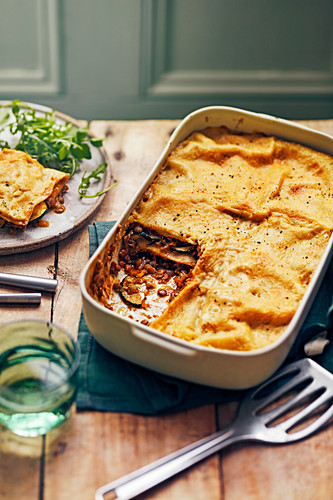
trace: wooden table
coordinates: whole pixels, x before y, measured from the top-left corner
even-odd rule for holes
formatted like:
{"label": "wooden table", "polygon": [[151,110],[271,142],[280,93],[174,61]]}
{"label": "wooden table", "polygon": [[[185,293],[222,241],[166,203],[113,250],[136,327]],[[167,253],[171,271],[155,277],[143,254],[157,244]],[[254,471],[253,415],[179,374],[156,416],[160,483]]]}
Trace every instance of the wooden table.
{"label": "wooden table", "polygon": [[[0,500],[92,500],[98,487],[152,461],[211,433],[227,424],[236,412],[236,402],[217,406],[210,405],[162,417],[144,417],[121,413],[106,413],[90,411],[74,412],[71,419],[61,428],[41,438],[18,438],[6,430],[0,428]],[[333,499],[333,425],[302,443],[278,447],[250,444],[236,445],[220,454],[214,456],[153,491],[143,498],[211,500],[327,500]],[[0,306],[0,322],[26,317],[53,320],[76,334],[81,308],[81,300],[78,279],[82,266],[88,260],[88,241],[87,226],[63,241],[43,249],[29,253],[0,257],[0,271],[58,278],[58,286],[55,296],[44,294],[39,307]],[[94,135],[107,137],[105,147],[111,159],[113,176],[120,184],[108,193],[100,209],[94,216],[94,220],[112,220],[117,218],[154,164],[178,122],[169,120],[155,121],[95,121],[90,125]],[[314,128],[333,134],[333,120],[305,122]],[[0,291],[14,291],[4,287]]]}

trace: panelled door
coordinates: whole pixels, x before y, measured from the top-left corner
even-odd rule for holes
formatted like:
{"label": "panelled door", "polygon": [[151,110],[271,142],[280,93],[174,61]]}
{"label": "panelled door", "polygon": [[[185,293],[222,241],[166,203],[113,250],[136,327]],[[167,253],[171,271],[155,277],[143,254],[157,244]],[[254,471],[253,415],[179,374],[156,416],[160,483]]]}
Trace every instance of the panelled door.
{"label": "panelled door", "polygon": [[198,0],[0,0],[0,99],[19,99],[52,106],[77,118],[106,119],[181,118],[194,109],[208,105],[229,105],[291,118],[333,118],[333,0]]}

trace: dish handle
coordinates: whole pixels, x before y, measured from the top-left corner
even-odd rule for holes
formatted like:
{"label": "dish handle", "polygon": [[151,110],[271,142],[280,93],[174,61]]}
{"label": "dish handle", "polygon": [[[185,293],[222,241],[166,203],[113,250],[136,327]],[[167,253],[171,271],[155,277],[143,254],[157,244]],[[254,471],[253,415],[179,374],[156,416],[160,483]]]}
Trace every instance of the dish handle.
{"label": "dish handle", "polygon": [[181,345],[172,338],[162,338],[150,332],[146,332],[146,331],[140,328],[131,325],[131,331],[132,335],[145,342],[147,342],[165,350],[166,349],[171,352],[178,355],[192,357],[198,354],[195,348],[192,346]]}

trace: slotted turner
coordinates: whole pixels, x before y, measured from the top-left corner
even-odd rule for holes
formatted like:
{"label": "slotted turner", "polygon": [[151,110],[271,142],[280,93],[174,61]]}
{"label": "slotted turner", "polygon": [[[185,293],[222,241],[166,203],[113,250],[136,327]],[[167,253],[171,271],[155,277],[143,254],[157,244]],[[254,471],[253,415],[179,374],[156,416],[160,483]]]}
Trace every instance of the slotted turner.
{"label": "slotted turner", "polygon": [[129,474],[98,489],[95,495],[95,500],[103,500],[108,493],[107,499],[129,500],[155,486],[218,451],[234,443],[242,441],[252,441],[276,444],[286,444],[306,438],[319,429],[333,417],[333,375],[310,359],[302,359],[286,366],[264,383],[248,393],[240,405],[236,419],[230,426]]}

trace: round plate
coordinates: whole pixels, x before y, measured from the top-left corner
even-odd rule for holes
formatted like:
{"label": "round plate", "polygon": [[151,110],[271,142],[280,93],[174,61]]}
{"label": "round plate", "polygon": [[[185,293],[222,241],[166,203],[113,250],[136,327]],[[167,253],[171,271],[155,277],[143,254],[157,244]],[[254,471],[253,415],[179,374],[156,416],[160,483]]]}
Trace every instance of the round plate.
{"label": "round plate", "polygon": [[[61,240],[81,228],[98,208],[106,195],[102,195],[94,198],[81,198],[78,192],[78,188],[80,184],[82,175],[86,172],[92,172],[100,164],[104,162],[108,162],[108,167],[106,172],[99,181],[92,183],[87,194],[90,195],[101,191],[109,186],[111,181],[111,173],[109,161],[103,148],[97,148],[91,145],[92,158],[81,162],[80,168],[67,183],[69,188],[64,197],[66,210],[61,214],[57,214],[49,210],[42,219],[49,222],[49,227],[28,227],[23,233],[19,230],[14,234],[8,234],[5,228],[0,230],[0,255],[6,255],[31,251],[47,246]],[[60,112],[56,112],[57,121],[60,123],[70,122],[79,127],[81,126],[78,121]],[[31,103],[25,103],[40,113],[50,112],[51,108]],[[1,132],[0,137],[9,142],[11,138],[6,132]],[[0,106],[10,103],[9,101],[0,101]],[[20,107],[25,108],[24,103]]]}

